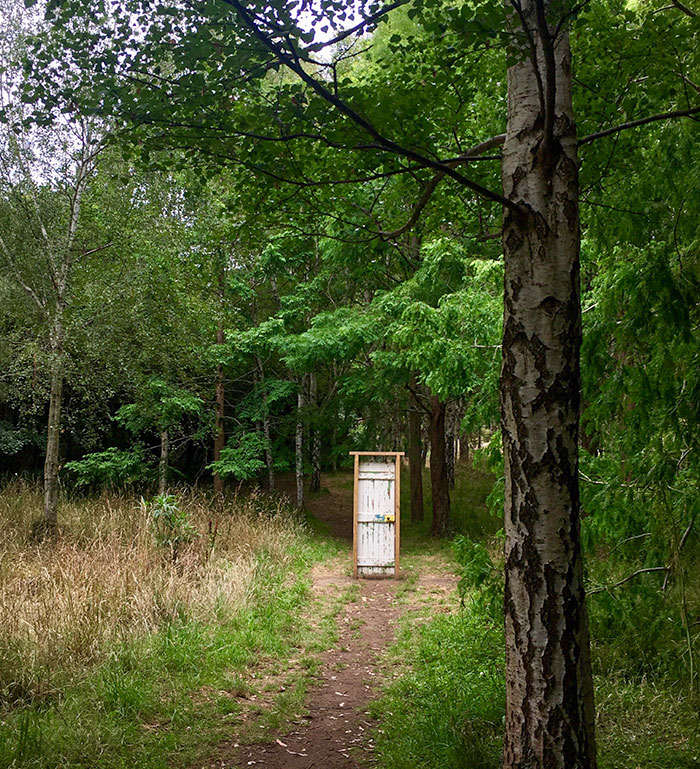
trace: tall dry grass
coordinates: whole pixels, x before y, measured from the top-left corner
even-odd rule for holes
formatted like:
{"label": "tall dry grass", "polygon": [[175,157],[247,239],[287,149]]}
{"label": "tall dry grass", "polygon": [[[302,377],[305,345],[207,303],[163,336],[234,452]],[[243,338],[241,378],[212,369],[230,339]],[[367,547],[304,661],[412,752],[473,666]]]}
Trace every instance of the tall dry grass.
{"label": "tall dry grass", "polygon": [[255,494],[214,500],[200,493],[185,490],[177,496],[199,535],[179,553],[174,563],[170,552],[156,544],[145,510],[133,496],[105,493],[96,498],[65,501],[60,509],[61,535],[56,542],[32,543],[31,522],[41,508],[41,490],[21,481],[13,481],[0,491],[0,699],[6,704],[49,695],[89,666],[103,659],[113,645],[153,631],[167,622],[182,618],[211,622],[224,619],[246,604],[254,585],[257,559],[263,551],[283,567],[300,528],[283,504]]}

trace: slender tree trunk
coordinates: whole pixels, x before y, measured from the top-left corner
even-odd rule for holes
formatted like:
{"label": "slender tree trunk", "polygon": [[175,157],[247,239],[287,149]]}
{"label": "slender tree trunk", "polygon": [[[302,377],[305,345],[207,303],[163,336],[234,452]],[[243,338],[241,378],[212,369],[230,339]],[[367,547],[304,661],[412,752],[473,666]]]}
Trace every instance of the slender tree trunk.
{"label": "slender tree trunk", "polygon": [[318,395],[317,378],[315,372],[309,373],[309,396],[310,404],[313,410],[311,425],[311,461],[312,469],[310,487],[311,492],[320,492],[321,488],[321,437],[318,422]]}
{"label": "slender tree trunk", "polygon": [[271,447],[271,435],[267,388],[265,384],[263,363],[261,357],[256,355],[256,362],[259,374],[259,381],[262,387],[263,411],[262,430],[265,441],[265,458],[268,477],[268,489],[272,492],[275,488],[275,483],[274,460]]}
{"label": "slender tree trunk", "polygon": [[337,439],[337,429],[336,425],[337,417],[337,413],[333,420],[332,428],[331,441],[332,448],[331,457],[331,467],[333,472],[336,473],[338,469]]}
{"label": "slender tree trunk", "polygon": [[449,487],[450,489],[454,489],[455,483],[455,439],[456,417],[456,404],[450,402],[446,408],[445,446],[445,455],[446,469]]}
{"label": "slender tree trunk", "polygon": [[502,162],[503,194],[521,207],[519,213],[507,209],[504,216],[505,294],[501,405],[505,469],[505,555],[506,713],[503,769],[596,769],[596,755],[593,718],[593,697],[579,527],[578,459],[577,455],[580,379],[579,364],[580,335],[578,178],[577,143],[571,100],[571,64],[567,34],[562,31],[554,46],[544,20],[548,2],[525,0],[519,5],[536,52],[538,77],[528,50],[508,72],[508,122]]}
{"label": "slender tree trunk", "polygon": [[169,457],[169,434],[167,430],[162,430],[160,436],[160,446],[159,469],[159,494],[164,495],[167,490],[167,477]]}
{"label": "slender tree trunk", "polygon": [[[408,410],[408,450],[410,485],[410,514],[412,523],[421,523],[424,519],[423,481],[422,470],[423,465],[421,452],[422,420],[422,412],[416,404],[411,403]],[[411,385],[414,391],[417,384],[415,374],[411,375]]]}
{"label": "slender tree trunk", "polygon": [[302,377],[299,383],[299,389],[297,399],[297,414],[295,444],[295,466],[296,488],[296,505],[299,509],[303,508],[304,502],[303,452],[303,443],[304,429],[303,412],[305,404],[305,396],[304,392],[305,384],[305,377]]}
{"label": "slender tree trunk", "polygon": [[436,396],[431,396],[430,442],[430,468],[433,514],[431,533],[435,536],[443,536],[449,529],[451,523],[450,516],[450,500],[445,451],[445,404]]}
{"label": "slender tree trunk", "polygon": [[265,440],[265,457],[268,475],[268,491],[274,491],[276,486],[274,464],[274,460],[271,448],[271,439],[270,420],[269,413],[267,409],[267,397],[265,394],[265,401],[266,405],[263,423],[263,432]]}
{"label": "slender tree trunk", "polygon": [[[225,386],[223,364],[218,364],[216,371],[216,382],[215,399],[216,403],[215,428],[215,434],[213,450],[213,458],[215,462],[220,460],[221,452],[225,445],[225,430],[224,426],[225,412]],[[223,493],[223,480],[218,472],[214,472],[213,477],[213,487],[215,495]],[[223,320],[219,319],[217,333],[217,345],[223,345],[224,339]]]}
{"label": "slender tree trunk", "polygon": [[44,525],[48,534],[56,533],[57,525],[59,478],[60,438],[64,375],[63,370],[63,327],[60,318],[56,322],[52,346],[52,364],[46,451],[44,470]]}

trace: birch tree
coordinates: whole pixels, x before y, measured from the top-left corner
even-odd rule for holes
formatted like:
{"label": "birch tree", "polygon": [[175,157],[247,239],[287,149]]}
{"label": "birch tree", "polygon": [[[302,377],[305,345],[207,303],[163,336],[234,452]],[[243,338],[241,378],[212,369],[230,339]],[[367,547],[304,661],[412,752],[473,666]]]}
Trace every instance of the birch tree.
{"label": "birch tree", "polygon": [[[57,523],[60,451],[64,381],[66,365],[66,315],[71,299],[73,272],[80,261],[111,244],[89,245],[78,238],[82,202],[87,185],[94,174],[103,148],[103,137],[95,119],[65,117],[50,128],[34,129],[26,127],[24,110],[18,95],[19,70],[11,65],[0,74],[0,109],[4,117],[0,142],[0,186],[8,225],[0,233],[0,258],[6,271],[34,306],[46,333],[46,363],[50,384],[44,476],[43,524],[48,532],[54,531]],[[7,14],[2,39],[5,61],[15,61],[25,32],[21,26],[28,20],[20,14],[13,3],[7,2],[4,9]]]}

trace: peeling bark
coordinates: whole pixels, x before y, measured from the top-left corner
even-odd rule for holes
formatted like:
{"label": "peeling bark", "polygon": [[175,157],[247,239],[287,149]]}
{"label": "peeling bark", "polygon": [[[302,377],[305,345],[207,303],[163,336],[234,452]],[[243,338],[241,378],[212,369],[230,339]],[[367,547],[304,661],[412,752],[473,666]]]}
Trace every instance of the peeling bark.
{"label": "peeling bark", "polygon": [[578,176],[577,141],[571,101],[571,65],[568,38],[564,30],[554,42],[544,20],[547,3],[525,0],[518,7],[530,40],[519,61],[508,72],[508,123],[502,163],[503,194],[521,208],[519,214],[507,208],[504,215],[505,292],[501,408],[505,469],[505,553],[506,711],[503,769],[596,769],[592,683],[580,540],[578,472],[579,370],[580,337]]}

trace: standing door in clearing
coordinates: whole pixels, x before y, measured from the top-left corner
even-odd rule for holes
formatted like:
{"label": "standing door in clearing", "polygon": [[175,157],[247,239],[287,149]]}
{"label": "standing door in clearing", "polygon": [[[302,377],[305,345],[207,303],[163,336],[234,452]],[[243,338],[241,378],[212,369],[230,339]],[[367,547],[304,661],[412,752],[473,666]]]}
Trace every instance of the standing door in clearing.
{"label": "standing door in clearing", "polygon": [[397,575],[399,567],[399,474],[401,453],[397,452],[350,452],[355,456],[354,497],[354,566],[355,576]]}

